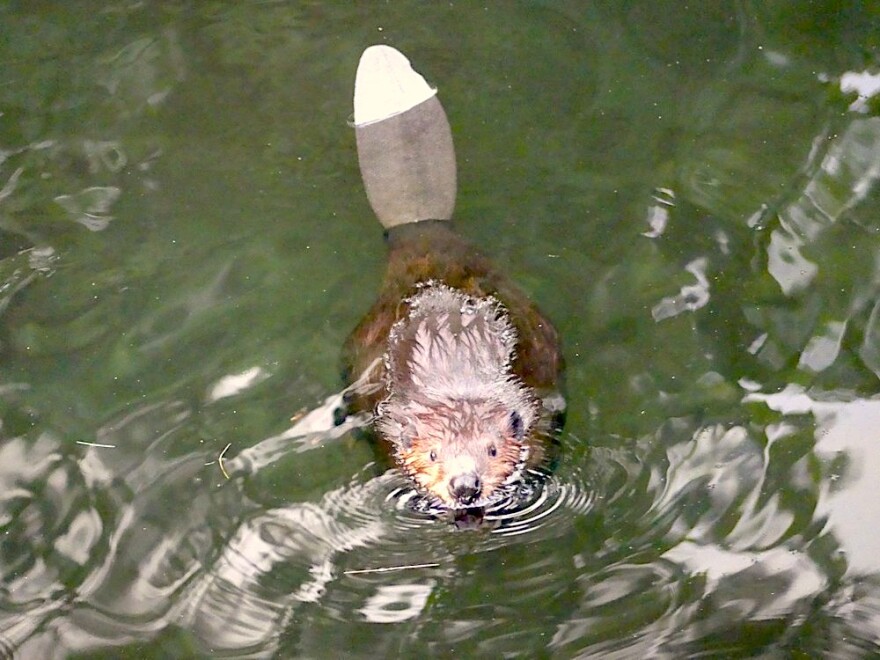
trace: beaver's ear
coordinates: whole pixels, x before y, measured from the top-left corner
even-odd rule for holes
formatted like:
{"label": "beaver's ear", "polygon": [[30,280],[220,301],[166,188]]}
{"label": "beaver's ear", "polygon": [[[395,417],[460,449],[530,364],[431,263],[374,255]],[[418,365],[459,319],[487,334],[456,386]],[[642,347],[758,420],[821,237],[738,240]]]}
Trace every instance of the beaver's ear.
{"label": "beaver's ear", "polygon": [[511,411],[509,418],[509,424],[511,436],[515,439],[516,442],[523,442],[525,431],[523,419],[517,411]]}

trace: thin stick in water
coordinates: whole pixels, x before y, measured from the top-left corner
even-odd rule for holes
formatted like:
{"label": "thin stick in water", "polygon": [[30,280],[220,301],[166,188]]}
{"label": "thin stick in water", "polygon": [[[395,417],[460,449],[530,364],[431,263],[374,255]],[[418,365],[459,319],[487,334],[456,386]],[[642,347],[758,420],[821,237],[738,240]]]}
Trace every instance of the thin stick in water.
{"label": "thin stick in water", "polygon": [[422,564],[404,565],[400,566],[384,567],[369,569],[361,569],[344,571],[343,575],[350,575],[376,573],[381,573],[401,570],[439,567],[440,563],[426,563]]}
{"label": "thin stick in water", "polygon": [[231,447],[231,443],[228,443],[225,447],[221,453],[218,458],[218,463],[221,471],[227,480],[230,479],[230,476],[225,468],[223,461],[226,453],[229,449]]}

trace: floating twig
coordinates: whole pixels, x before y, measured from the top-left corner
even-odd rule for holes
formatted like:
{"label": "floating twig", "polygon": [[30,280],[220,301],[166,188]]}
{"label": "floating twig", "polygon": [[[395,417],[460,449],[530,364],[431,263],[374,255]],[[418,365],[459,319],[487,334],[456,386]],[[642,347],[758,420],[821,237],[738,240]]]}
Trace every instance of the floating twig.
{"label": "floating twig", "polygon": [[111,444],[99,443],[84,441],[76,440],[76,444],[93,447],[104,448],[116,448],[116,445]]}
{"label": "floating twig", "polygon": [[344,571],[343,575],[350,575],[376,573],[381,573],[401,570],[439,567],[440,563],[426,563],[422,564],[418,564],[398,566],[373,568],[374,569],[361,569]]}
{"label": "floating twig", "polygon": [[230,479],[230,476],[225,468],[223,461],[225,455],[231,446],[231,443],[228,443],[221,453],[218,458],[218,463],[221,471],[227,480]]}

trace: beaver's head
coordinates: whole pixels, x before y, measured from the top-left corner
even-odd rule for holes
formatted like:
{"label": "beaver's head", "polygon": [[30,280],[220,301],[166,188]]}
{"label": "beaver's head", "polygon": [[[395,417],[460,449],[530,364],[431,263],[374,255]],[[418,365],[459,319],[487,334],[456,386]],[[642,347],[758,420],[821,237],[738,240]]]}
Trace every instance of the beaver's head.
{"label": "beaver's head", "polygon": [[392,328],[385,358],[387,397],[377,408],[377,429],[393,445],[398,463],[422,489],[453,508],[479,507],[493,500],[500,486],[515,479],[525,460],[528,437],[537,418],[537,396],[513,373],[511,367],[518,337],[505,309],[493,296],[475,297],[432,281],[407,300],[408,312]]}
{"label": "beaver's head", "polygon": [[414,481],[420,489],[437,498],[450,508],[466,508],[490,503],[501,487],[517,479],[527,455],[526,434],[534,416],[533,408],[526,400],[514,408],[504,401],[484,399],[440,402],[411,401],[399,406],[390,401],[384,408],[379,431],[393,440],[399,465]]}

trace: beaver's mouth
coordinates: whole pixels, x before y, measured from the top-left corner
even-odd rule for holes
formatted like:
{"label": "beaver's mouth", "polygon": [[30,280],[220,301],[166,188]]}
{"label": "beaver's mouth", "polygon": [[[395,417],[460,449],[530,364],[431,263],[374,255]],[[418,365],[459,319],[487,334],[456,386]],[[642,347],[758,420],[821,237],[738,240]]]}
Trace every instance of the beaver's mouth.
{"label": "beaver's mouth", "polygon": [[443,499],[430,490],[420,487],[417,482],[411,480],[416,492],[414,497],[410,500],[411,508],[416,511],[430,515],[443,516],[451,513],[455,516],[471,514],[478,512],[484,513],[509,506],[516,492],[517,487],[516,483],[502,485],[494,489],[488,497],[481,497],[469,503],[453,500]]}
{"label": "beaver's mouth", "polygon": [[453,524],[458,529],[476,529],[481,527],[484,523],[485,509],[481,507],[475,507],[477,508],[456,509],[453,512]]}
{"label": "beaver's mouth", "polygon": [[481,527],[487,514],[491,509],[485,506],[454,507],[435,496],[419,490],[415,497],[409,499],[408,506],[412,511],[438,519],[450,522],[458,529],[476,529]]}
{"label": "beaver's mouth", "polygon": [[435,506],[451,512],[455,515],[474,511],[489,512],[509,506],[517,491],[520,479],[508,480],[496,487],[486,496],[481,495],[469,501],[455,499],[451,501],[442,499],[433,493],[425,493],[425,497],[435,502]]}

